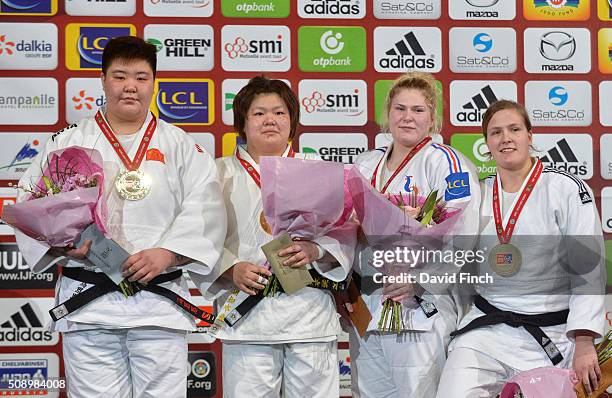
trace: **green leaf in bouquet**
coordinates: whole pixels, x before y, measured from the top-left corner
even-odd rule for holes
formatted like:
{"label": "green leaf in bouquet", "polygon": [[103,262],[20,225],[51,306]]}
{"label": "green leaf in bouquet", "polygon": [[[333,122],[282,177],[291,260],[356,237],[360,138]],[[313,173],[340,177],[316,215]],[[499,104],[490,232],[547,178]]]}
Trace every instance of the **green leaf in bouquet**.
{"label": "green leaf in bouquet", "polygon": [[427,225],[431,222],[436,205],[439,200],[437,196],[439,190],[435,190],[430,192],[425,201],[421,210],[421,224]]}

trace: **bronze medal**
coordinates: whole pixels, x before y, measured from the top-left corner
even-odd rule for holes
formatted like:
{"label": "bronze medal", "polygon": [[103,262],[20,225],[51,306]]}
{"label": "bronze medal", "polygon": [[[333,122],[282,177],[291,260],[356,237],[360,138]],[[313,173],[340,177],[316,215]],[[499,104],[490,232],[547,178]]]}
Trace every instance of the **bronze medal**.
{"label": "bronze medal", "polygon": [[512,236],[521,212],[528,199],[533,191],[534,187],[542,172],[543,166],[540,160],[536,159],[535,163],[531,169],[529,177],[512,210],[506,227],[503,227],[500,203],[500,195],[501,183],[497,175],[493,183],[493,212],[497,235],[500,243],[491,249],[488,257],[490,268],[499,275],[503,277],[510,277],[518,273],[522,264],[522,255],[519,249],[514,245],[510,243]]}
{"label": "bronze medal", "polygon": [[505,244],[498,244],[491,249],[489,253],[489,265],[494,272],[500,276],[505,277],[510,277],[516,275],[520,270],[522,263],[522,255],[519,249],[512,244],[507,243]]}
{"label": "bronze medal", "polygon": [[115,180],[115,186],[119,194],[123,199],[135,201],[140,200],[147,196],[150,192],[151,188],[151,178],[139,170],[124,170],[119,174]]}

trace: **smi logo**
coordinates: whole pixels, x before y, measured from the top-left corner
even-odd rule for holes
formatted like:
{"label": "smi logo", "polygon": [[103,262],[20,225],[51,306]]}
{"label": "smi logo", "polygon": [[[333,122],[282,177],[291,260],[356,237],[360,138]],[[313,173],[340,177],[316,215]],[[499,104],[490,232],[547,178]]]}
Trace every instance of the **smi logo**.
{"label": "smi logo", "polygon": [[[276,40],[254,40],[246,41],[242,36],[237,37],[231,42],[225,44],[223,48],[229,58],[234,59],[247,54],[281,54],[283,50],[282,45],[283,47],[282,35],[278,35]],[[279,60],[274,60],[277,62],[282,62],[287,58],[284,57]]]}
{"label": "smi logo", "polygon": [[[352,109],[360,107],[359,96],[359,90],[355,89],[353,94],[330,94],[325,96],[319,91],[315,91],[308,97],[303,97],[301,103],[307,113],[313,113],[319,108],[329,108]],[[346,115],[349,116],[360,116],[363,112],[363,108],[353,115]],[[320,111],[326,111],[325,109]]]}

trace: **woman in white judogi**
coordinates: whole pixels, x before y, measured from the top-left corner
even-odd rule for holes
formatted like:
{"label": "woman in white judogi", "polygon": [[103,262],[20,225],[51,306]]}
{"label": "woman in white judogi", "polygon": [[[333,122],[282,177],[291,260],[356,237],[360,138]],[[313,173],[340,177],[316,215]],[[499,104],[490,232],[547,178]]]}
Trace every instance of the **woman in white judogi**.
{"label": "woman in white judogi", "polygon": [[[373,316],[363,339],[351,328],[350,339],[352,386],[354,396],[371,397],[419,397],[428,398],[434,396],[446,356],[446,346],[457,321],[457,310],[449,289],[439,296],[424,292],[408,284],[391,284],[369,288],[362,283],[362,296]],[[354,163],[379,192],[393,194],[417,191],[423,196],[437,189],[449,206],[468,201],[452,233],[458,235],[475,236],[477,229],[480,194],[474,166],[455,150],[445,145],[434,143],[430,137],[441,129],[435,112],[438,96],[434,79],[430,74],[414,72],[399,77],[390,90],[386,101],[384,130],[390,131],[393,141],[389,146],[366,152],[360,155]],[[400,334],[378,331],[377,325],[382,309],[382,294],[398,299],[406,296],[413,307],[403,313],[404,329]],[[365,241],[360,244],[354,267],[363,282],[379,270],[369,263],[372,254]],[[422,299],[436,306],[438,313],[428,317],[425,311],[411,298],[415,294],[422,295]],[[451,264],[446,270],[451,274],[459,268]],[[435,273],[444,275],[439,267]],[[421,271],[429,272],[426,265]]]}
{"label": "woman in white judogi", "polygon": [[[108,211],[107,229],[111,238],[131,255],[123,265],[125,276],[141,282],[150,282],[154,277],[182,269],[202,274],[208,274],[218,261],[226,228],[226,218],[214,161],[184,131],[161,120],[156,120],[149,110],[154,84],[156,51],[154,46],[137,37],[123,37],[110,40],[104,50],[102,81],[108,103],[95,116],[87,118],[54,134],[21,179],[21,187],[38,182],[49,152],[62,148],[77,146],[99,150],[103,159]],[[63,354],[68,384],[68,392],[71,397],[186,397],[187,332],[195,329],[195,318],[169,299],[148,291],[141,291],[127,298],[115,290],[100,297],[54,323],[52,329],[63,334]],[[79,249],[63,250],[64,257],[48,247],[16,231],[17,242],[24,257],[34,272],[41,272],[59,260],[64,267],[91,268],[91,263],[83,260],[87,244]],[[119,154],[122,147],[129,160],[137,160],[137,152],[143,153],[137,168],[152,179],[150,192],[139,200],[125,200],[115,187],[115,179],[126,167]],[[63,275],[58,281],[56,288],[56,304],[60,304],[79,293],[92,288],[92,284],[77,281]],[[159,285],[188,300],[191,298],[185,277],[180,277]],[[21,193],[17,201],[24,200],[25,194]]]}
{"label": "woman in white judogi", "polygon": [[[508,311],[516,314],[503,320],[461,331],[451,343],[449,357],[441,379],[438,397],[476,398],[497,396],[505,381],[522,371],[545,366],[573,367],[587,391],[596,387],[601,376],[592,339],[602,336],[604,325],[604,295],[605,274],[601,225],[590,188],[581,180],[570,174],[543,166],[539,159],[529,156],[532,139],[531,124],[523,105],[504,100],[492,104],[483,117],[483,132],[491,155],[497,164],[497,174],[482,181],[481,229],[478,247],[485,251],[485,261],[478,265],[480,274],[493,276],[493,283],[476,285],[479,297],[459,326],[460,330],[490,312]],[[527,320],[540,327],[526,326],[519,320],[526,315],[532,316]]]}
{"label": "woman in white judogi", "polygon": [[[216,335],[223,340],[223,390],[226,397],[331,397],[336,398],[339,393],[339,373],[337,357],[336,339],[339,332],[339,323],[332,295],[327,291],[306,287],[290,295],[283,293],[264,298],[232,327],[224,326]],[[235,97],[233,106],[235,127],[247,144],[237,146],[235,155],[222,158],[217,160],[228,217],[228,229],[221,266],[218,271],[199,286],[204,294],[210,297],[217,295],[218,308],[222,309],[230,291],[236,287],[252,295],[265,287],[266,277],[272,274],[263,266],[266,259],[260,247],[272,239],[269,228],[261,215],[263,210],[259,182],[259,160],[261,156],[292,156],[310,159],[311,155],[295,154],[288,143],[295,134],[299,118],[299,103],[290,88],[282,81],[255,77]],[[343,281],[347,276],[353,256],[356,228],[346,224],[344,229],[318,239],[314,242],[297,241],[290,247],[280,252],[281,256],[291,254],[286,266],[300,266],[311,263],[318,273],[334,281]]]}

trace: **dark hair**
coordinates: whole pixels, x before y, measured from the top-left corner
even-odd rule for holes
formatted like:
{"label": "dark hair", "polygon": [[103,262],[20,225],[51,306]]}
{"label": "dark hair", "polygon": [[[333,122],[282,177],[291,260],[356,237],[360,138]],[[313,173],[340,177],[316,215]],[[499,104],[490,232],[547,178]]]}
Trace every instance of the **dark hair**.
{"label": "dark hair", "polygon": [[117,60],[130,61],[139,60],[143,60],[147,62],[151,68],[155,77],[156,72],[157,50],[155,45],[147,42],[140,38],[132,36],[121,36],[110,39],[107,43],[103,51],[102,60],[102,72],[104,75],[112,63]]}
{"label": "dark hair", "polygon": [[517,102],[511,100],[507,100],[499,100],[490,105],[484,114],[482,120],[482,131],[486,140],[487,136],[487,129],[491,119],[498,112],[504,110],[514,110],[521,116],[526,127],[529,132],[533,131],[532,130],[532,125],[528,114],[524,106]]}
{"label": "dark hair", "polygon": [[275,79],[269,79],[263,76],[257,76],[249,80],[248,84],[241,89],[236,95],[233,102],[234,126],[241,138],[246,141],[246,135],[244,130],[249,108],[257,95],[264,94],[277,94],[283,101],[288,110],[290,119],[290,132],[289,139],[291,140],[296,134],[299,121],[299,115],[300,111],[298,98],[288,85],[283,81]]}

